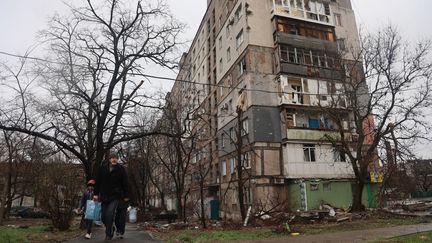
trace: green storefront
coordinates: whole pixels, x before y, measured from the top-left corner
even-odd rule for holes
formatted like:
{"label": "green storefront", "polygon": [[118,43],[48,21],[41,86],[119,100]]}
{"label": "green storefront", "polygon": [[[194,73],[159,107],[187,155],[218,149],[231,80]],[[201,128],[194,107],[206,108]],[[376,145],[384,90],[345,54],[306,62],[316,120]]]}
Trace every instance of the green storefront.
{"label": "green storefront", "polygon": [[[291,210],[312,210],[319,209],[322,202],[327,203],[335,207],[348,209],[352,203],[352,194],[353,190],[352,185],[352,181],[348,180],[335,180],[313,179],[307,179],[303,180],[290,180],[288,186]],[[363,203],[366,207],[370,208],[374,207],[377,196],[380,189],[380,184],[367,184],[364,189],[363,194]]]}

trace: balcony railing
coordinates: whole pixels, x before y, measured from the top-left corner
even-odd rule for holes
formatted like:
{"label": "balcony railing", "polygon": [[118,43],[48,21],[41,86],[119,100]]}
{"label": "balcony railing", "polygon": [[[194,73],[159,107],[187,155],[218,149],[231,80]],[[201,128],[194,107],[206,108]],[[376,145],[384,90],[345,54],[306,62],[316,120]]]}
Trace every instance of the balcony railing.
{"label": "balcony railing", "polygon": [[283,90],[281,97],[281,104],[286,105],[310,106],[315,107],[325,108],[348,109],[349,104],[346,96],[342,95],[317,94],[310,94],[298,92],[294,92],[289,90]]}
{"label": "balcony railing", "polygon": [[[341,140],[341,136],[339,132],[340,131],[330,130],[306,129],[300,128],[299,128],[289,128],[291,129],[287,129],[287,139],[290,140],[314,141],[323,140],[327,140],[330,138],[333,140]],[[349,132],[345,132],[347,133],[344,133],[345,138],[344,140],[348,141],[352,140],[352,134]]]}

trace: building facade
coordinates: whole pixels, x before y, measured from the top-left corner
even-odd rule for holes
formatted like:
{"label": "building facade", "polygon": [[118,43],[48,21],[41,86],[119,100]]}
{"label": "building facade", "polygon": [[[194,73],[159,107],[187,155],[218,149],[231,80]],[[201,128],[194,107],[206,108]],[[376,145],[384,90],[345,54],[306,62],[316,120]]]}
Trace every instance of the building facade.
{"label": "building facade", "polygon": [[[334,145],[322,138],[340,136],[341,125],[347,136],[352,136],[352,118],[342,91],[345,70],[340,60],[355,60],[348,50],[359,50],[359,40],[356,23],[350,0],[208,0],[208,7],[190,49],[183,57],[180,64],[181,69],[172,92],[178,98],[178,102],[186,104],[206,118],[199,127],[203,129],[203,137],[197,149],[193,163],[207,161],[210,171],[206,180],[206,203],[217,199],[220,203],[220,217],[235,218],[240,217],[239,211],[237,166],[243,166],[244,205],[262,209],[281,205],[285,206],[291,210],[316,210],[323,201],[339,207],[349,207],[352,199],[351,181],[354,177],[353,170],[345,155],[337,150]],[[342,124],[334,124],[328,112],[329,107],[340,116],[347,117]]]}

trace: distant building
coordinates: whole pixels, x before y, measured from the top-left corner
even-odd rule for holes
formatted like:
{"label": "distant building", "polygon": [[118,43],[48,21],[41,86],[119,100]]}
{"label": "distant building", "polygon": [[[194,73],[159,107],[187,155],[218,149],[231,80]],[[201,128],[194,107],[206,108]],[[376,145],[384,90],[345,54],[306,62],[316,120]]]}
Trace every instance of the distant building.
{"label": "distant building", "polygon": [[[249,177],[244,184],[246,206],[260,204],[267,207],[278,201],[293,210],[306,210],[317,209],[322,201],[341,207],[349,207],[352,200],[352,181],[354,174],[351,165],[345,156],[322,138],[327,134],[338,136],[339,128],[323,110],[323,106],[330,102],[333,95],[344,96],[340,92],[346,67],[341,67],[339,53],[348,48],[359,49],[359,38],[354,14],[350,0],[208,0],[208,7],[188,53],[183,56],[179,75],[171,93],[171,97],[180,97],[177,101],[200,109],[206,114],[208,127],[205,131],[210,139],[200,145],[203,156],[196,158],[211,161],[211,171],[207,184],[209,201],[215,199],[220,201],[221,217],[239,218],[239,208],[235,183],[236,179],[236,151],[237,107],[241,102],[242,110],[243,165]],[[347,108],[347,101],[341,98],[334,112],[346,117],[346,121],[342,124],[347,136],[352,136],[352,115]],[[342,59],[351,61],[352,57],[348,52]]]}

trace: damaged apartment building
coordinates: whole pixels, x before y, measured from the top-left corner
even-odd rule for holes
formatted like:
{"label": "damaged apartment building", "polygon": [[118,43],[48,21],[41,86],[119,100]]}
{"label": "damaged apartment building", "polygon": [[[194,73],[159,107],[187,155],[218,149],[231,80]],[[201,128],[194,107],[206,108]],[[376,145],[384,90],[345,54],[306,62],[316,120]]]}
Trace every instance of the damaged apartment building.
{"label": "damaged apartment building", "polygon": [[[193,162],[207,160],[210,170],[206,183],[206,207],[210,207],[210,201],[218,201],[220,206],[219,217],[240,218],[236,184],[236,166],[242,165],[248,177],[244,184],[244,203],[248,206],[265,208],[280,203],[292,210],[316,210],[323,201],[338,207],[349,207],[352,200],[352,181],[354,174],[351,165],[344,156],[322,138],[327,134],[338,133],[337,126],[323,111],[323,107],[342,86],[343,76],[338,53],[347,48],[359,48],[359,40],[355,18],[350,0],[208,0],[207,10],[188,53],[183,56],[180,65],[181,69],[171,95],[178,94],[177,102],[186,103],[206,114],[206,127],[203,131],[208,139],[199,146]],[[352,124],[346,102],[340,98],[335,111],[347,117],[342,127],[350,134]],[[239,120],[242,124],[242,161],[237,161],[237,132]],[[346,54],[343,59],[353,58]]]}

